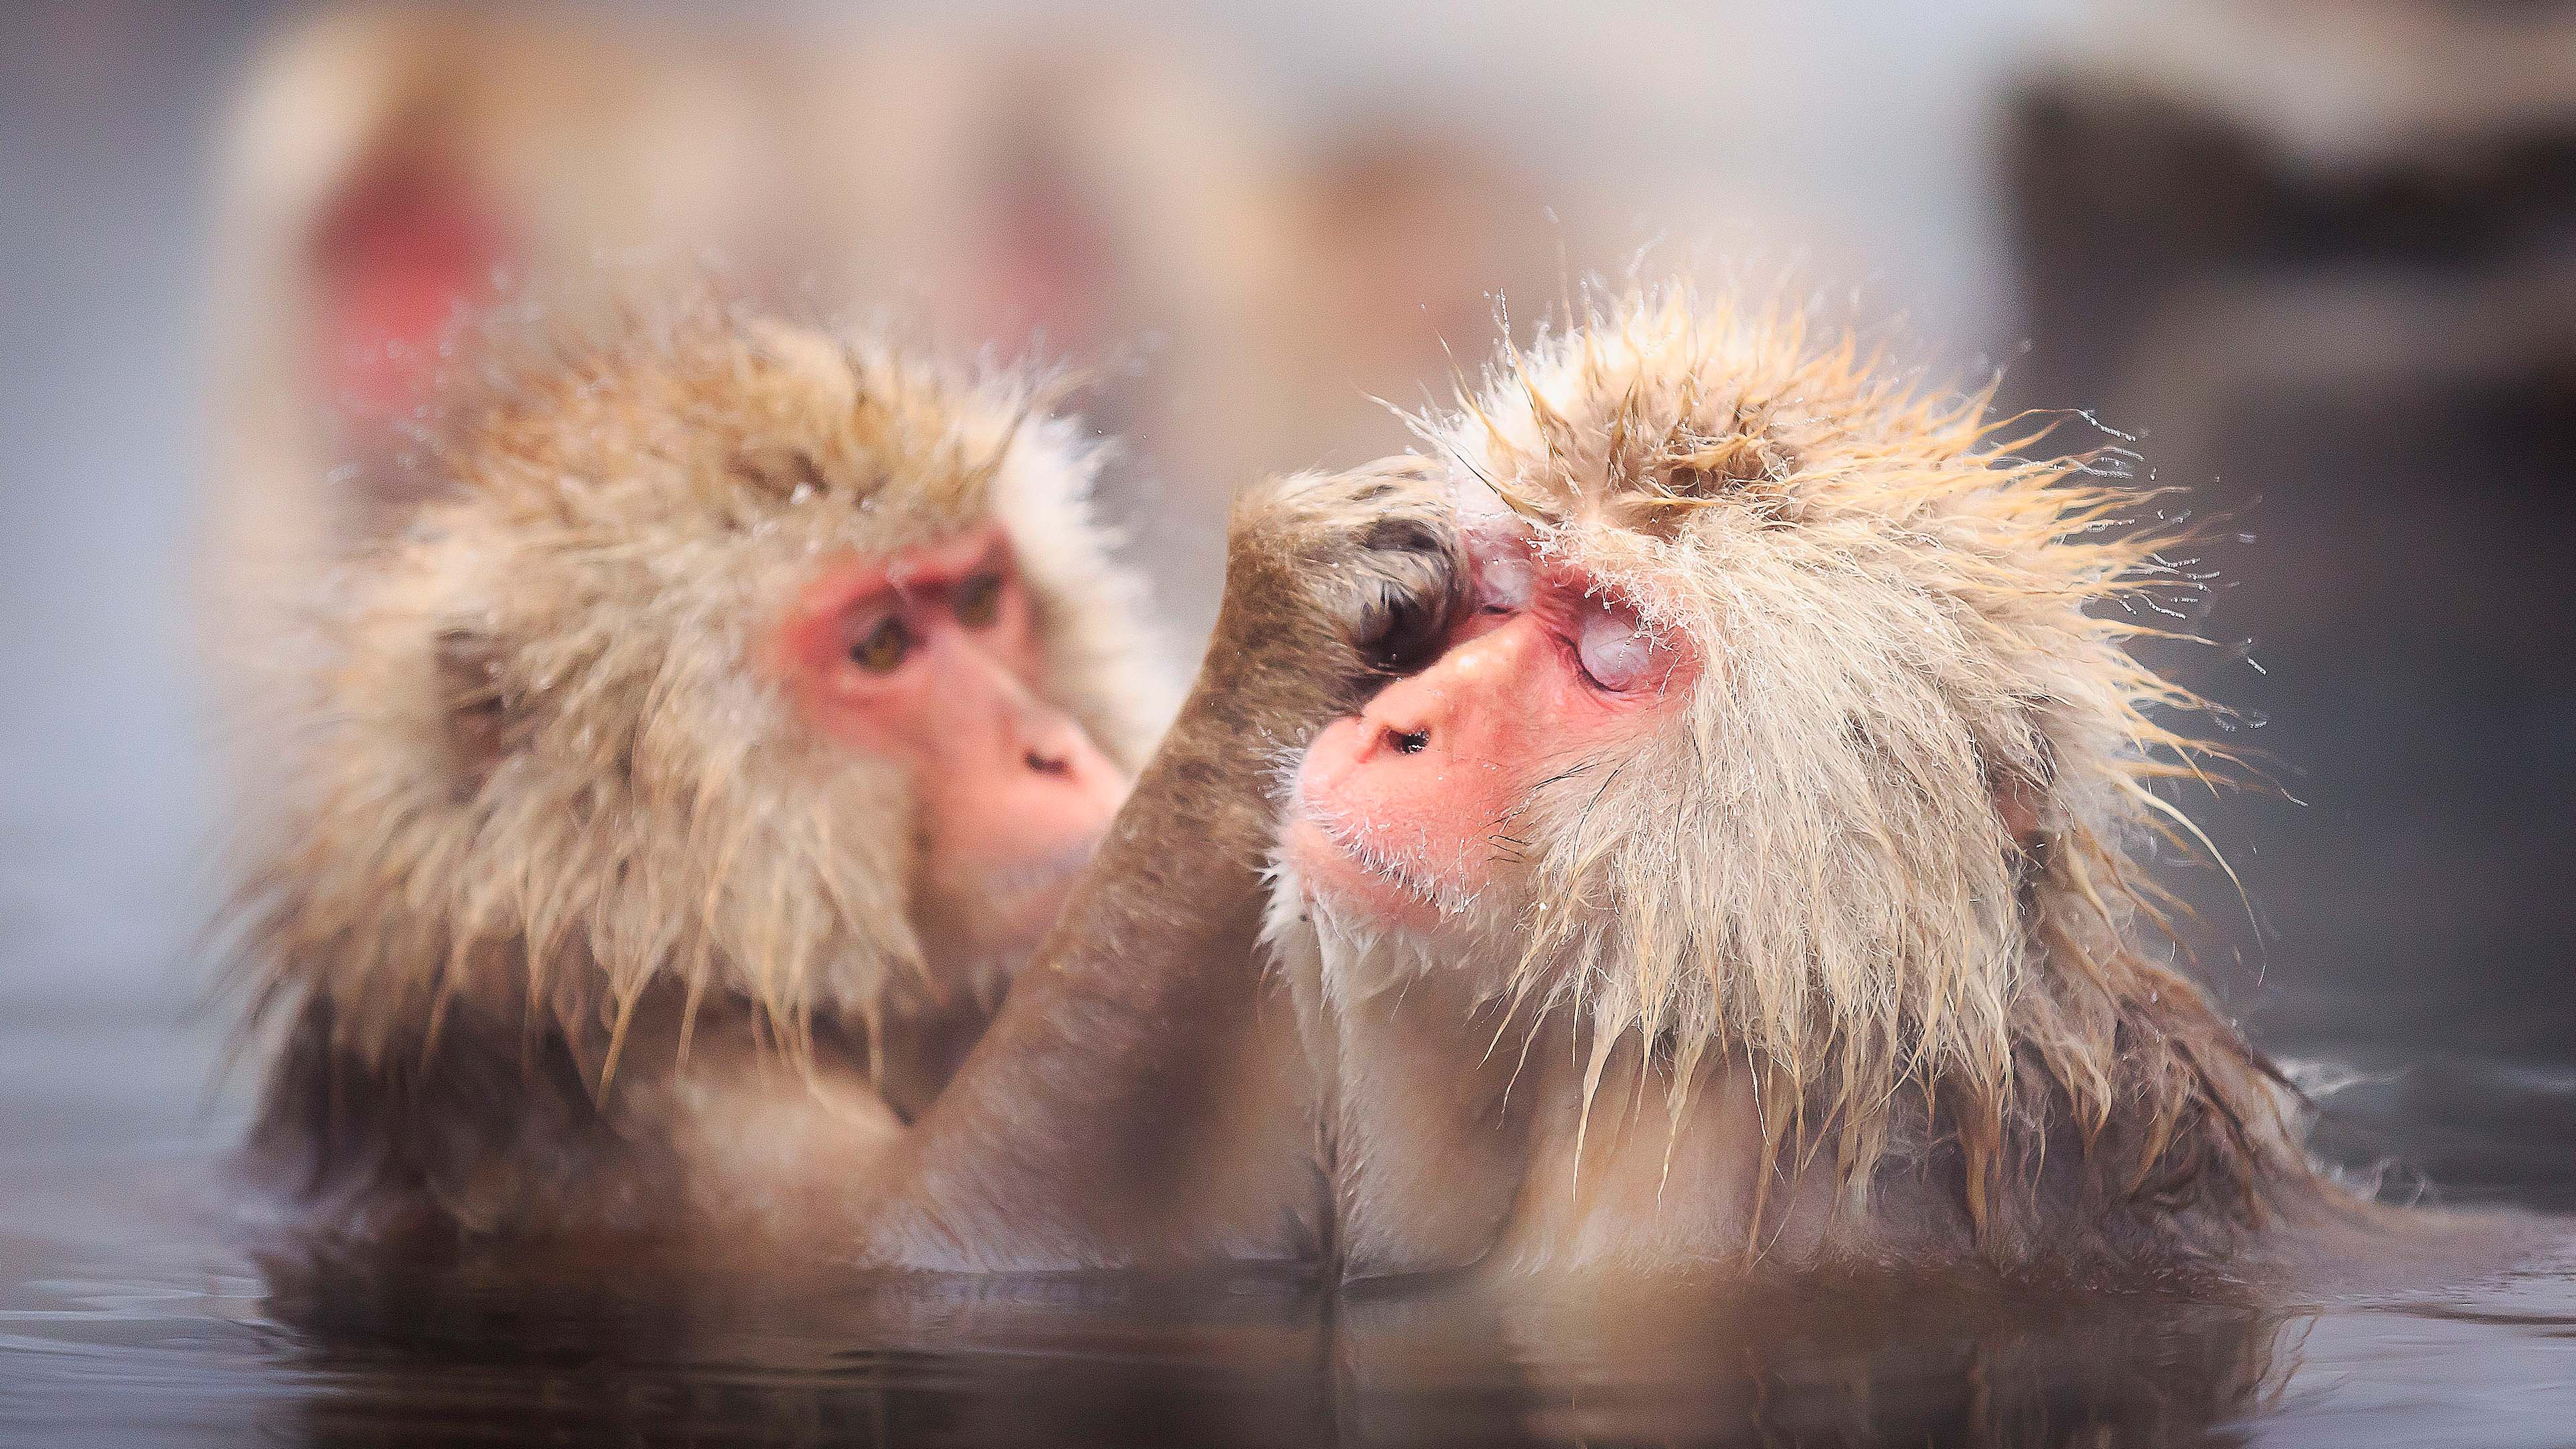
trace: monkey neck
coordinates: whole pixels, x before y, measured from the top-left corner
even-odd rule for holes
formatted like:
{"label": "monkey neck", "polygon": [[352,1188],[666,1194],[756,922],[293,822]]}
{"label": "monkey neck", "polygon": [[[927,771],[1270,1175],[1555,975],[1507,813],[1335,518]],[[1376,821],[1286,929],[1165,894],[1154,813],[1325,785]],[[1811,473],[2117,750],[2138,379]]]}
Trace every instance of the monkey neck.
{"label": "monkey neck", "polygon": [[604,1082],[606,1031],[567,1032],[568,1047],[593,1089],[602,1111],[613,1119],[666,1114],[665,1089],[676,1084],[701,1092],[719,1062],[723,1070],[745,1075],[756,1068],[784,1083],[806,1082],[818,1091],[872,1090],[900,1121],[909,1122],[927,1109],[989,1024],[992,1013],[981,992],[958,989],[935,1001],[918,998],[886,1004],[871,1018],[848,1011],[817,1016],[796,1044],[785,1043],[751,1003],[734,997],[703,1001],[687,1027],[688,1048],[680,1046],[687,1009],[685,992],[664,985],[649,991],[632,1013],[612,1083]]}
{"label": "monkey neck", "polygon": [[1681,1092],[1668,1053],[1646,1051],[1632,1032],[1612,1042],[1595,1073],[1592,1028],[1572,1009],[1510,1011],[1456,962],[1390,959],[1390,947],[1336,941],[1309,921],[1273,928],[1319,1085],[1326,1165],[1335,1189],[1341,1270],[1348,1278],[1466,1269],[1495,1276],[1694,1262],[1730,1269],[1758,1258],[1803,1261],[1826,1249],[1834,1219],[1830,1171],[1803,1171],[1760,1188],[1773,1152],[1763,1133],[1763,1104],[1754,1074],[1741,1055],[1712,1051]]}
{"label": "monkey neck", "polygon": [[1525,1173],[1527,1112],[1513,1110],[1514,1051],[1482,1052],[1501,1024],[1499,1008],[1481,1006],[1459,978],[1409,965],[1401,978],[1354,982],[1366,964],[1332,959],[1311,924],[1275,935],[1316,1084],[1320,1146],[1335,1198],[1335,1252],[1345,1277],[1374,1277],[1455,1269],[1481,1260],[1501,1231]]}
{"label": "monkey neck", "polygon": [[790,1240],[803,1222],[831,1220],[832,1202],[901,1131],[842,1037],[819,1031],[806,1057],[792,1060],[740,1003],[703,1004],[681,1047],[685,991],[669,982],[638,999],[610,1072],[608,1030],[575,1030],[554,1019],[531,1031],[523,1005],[501,1011],[459,998],[439,1032],[369,1054],[338,1030],[339,1010],[325,995],[306,1000],[263,1087],[248,1146],[248,1166],[263,1182],[303,1202],[324,1235],[357,1241],[649,1239],[721,1224],[717,1241]]}

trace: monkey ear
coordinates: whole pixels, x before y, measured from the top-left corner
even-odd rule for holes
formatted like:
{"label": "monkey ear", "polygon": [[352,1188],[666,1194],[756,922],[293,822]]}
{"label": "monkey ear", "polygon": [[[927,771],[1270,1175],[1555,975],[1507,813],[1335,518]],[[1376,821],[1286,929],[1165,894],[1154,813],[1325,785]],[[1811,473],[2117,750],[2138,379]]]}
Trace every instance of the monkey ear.
{"label": "monkey ear", "polygon": [[[2027,750],[2006,752],[1989,740],[1979,738],[1975,747],[2005,833],[2019,851],[2031,855],[2045,845],[2044,817],[2058,772],[2056,751],[2045,727],[2045,717],[2036,703],[2024,703],[2024,716],[2037,744],[2036,760],[2030,760]],[[2003,763],[2009,758],[2022,758],[2025,764]]]}
{"label": "monkey ear", "polygon": [[441,474],[414,456],[414,428],[444,365],[442,351],[462,316],[497,299],[499,269],[508,254],[501,225],[470,184],[447,167],[398,153],[354,166],[315,213],[304,239],[301,261],[311,305],[305,347],[314,399],[337,433],[332,450],[348,467],[340,475],[339,513],[359,539],[397,531],[423,501],[449,486]]}
{"label": "monkey ear", "polygon": [[2045,798],[2044,786],[2015,775],[1999,780],[1995,790],[1996,804],[2008,834],[2017,846],[2027,854],[2042,842],[2041,813]]}
{"label": "monkey ear", "polygon": [[500,224],[467,181],[441,164],[397,153],[350,167],[304,231],[304,287],[311,302],[305,351],[317,403],[335,432],[332,450],[344,465],[334,510],[355,540],[393,534],[427,500],[449,489],[447,479],[417,454],[416,423],[446,361],[442,353],[464,314],[497,298],[497,270],[507,254]]}
{"label": "monkey ear", "polygon": [[470,790],[506,755],[524,746],[529,728],[525,703],[506,681],[498,640],[488,633],[460,627],[439,632],[433,646],[437,694],[445,737],[463,785]]}

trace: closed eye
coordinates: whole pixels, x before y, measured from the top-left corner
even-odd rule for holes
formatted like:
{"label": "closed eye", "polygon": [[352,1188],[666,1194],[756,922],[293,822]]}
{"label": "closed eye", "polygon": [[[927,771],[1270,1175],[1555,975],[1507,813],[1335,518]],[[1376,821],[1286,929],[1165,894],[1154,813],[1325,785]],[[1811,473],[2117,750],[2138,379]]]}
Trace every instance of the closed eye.
{"label": "closed eye", "polygon": [[1619,609],[1600,607],[1587,609],[1573,644],[1578,667],[1589,683],[1605,692],[1622,693],[1634,690],[1649,682],[1655,672],[1657,647],[1636,618]]}

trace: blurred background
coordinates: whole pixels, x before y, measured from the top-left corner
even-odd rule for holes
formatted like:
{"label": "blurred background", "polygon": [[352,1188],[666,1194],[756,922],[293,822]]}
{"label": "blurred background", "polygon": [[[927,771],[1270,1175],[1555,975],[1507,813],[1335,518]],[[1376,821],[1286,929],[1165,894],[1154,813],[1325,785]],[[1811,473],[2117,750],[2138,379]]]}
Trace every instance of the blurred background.
{"label": "blurred background", "polygon": [[2576,1207],[2576,674],[2562,553],[2576,533],[2576,10],[2532,0],[1755,3],[1504,5],[910,6],[387,10],[90,0],[0,7],[0,831],[0,1148],[23,1154],[222,1141],[230,1099],[207,1094],[226,1023],[199,933],[218,891],[227,702],[260,689],[261,605],[399,509],[337,469],[392,447],[448,312],[526,279],[715,270],[750,293],[846,313],[881,307],[945,347],[1084,364],[1086,414],[1131,443],[1108,488],[1189,658],[1210,611],[1224,497],[1263,472],[1364,460],[1405,442],[1378,398],[1415,406],[1489,351],[1501,297],[1520,336],[1586,275],[1790,278],[1947,378],[2004,371],[2009,406],[2089,411],[2069,442],[2121,441],[2203,526],[2216,579],[2198,648],[2160,662],[2231,705],[2281,789],[2190,802],[2244,883],[2194,870],[2195,947],[2231,1006],[2326,1099],[2336,1154],[2431,1177],[2447,1195]]}

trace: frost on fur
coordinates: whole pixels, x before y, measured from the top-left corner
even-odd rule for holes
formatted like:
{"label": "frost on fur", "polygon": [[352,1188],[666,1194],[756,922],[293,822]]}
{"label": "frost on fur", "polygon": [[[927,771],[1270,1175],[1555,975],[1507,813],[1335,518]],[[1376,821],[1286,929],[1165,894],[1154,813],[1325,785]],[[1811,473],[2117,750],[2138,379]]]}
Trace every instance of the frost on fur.
{"label": "frost on fur", "polygon": [[427,1049],[456,1005],[615,1044],[637,997],[657,982],[749,1005],[792,1048],[824,1012],[870,1027],[933,984],[907,919],[915,843],[886,823],[910,819],[903,778],[801,729],[755,657],[758,621],[778,617],[808,558],[834,549],[873,553],[940,541],[990,518],[1004,526],[1040,613],[1046,688],[1126,770],[1150,748],[1162,692],[1140,635],[1138,587],[1112,565],[1086,497],[1100,460],[1029,377],[974,378],[929,366],[873,339],[789,325],[702,301],[532,348],[456,393],[420,449],[430,500],[401,534],[348,562],[331,598],[314,610],[302,693],[277,703],[278,798],[253,802],[259,817],[239,919],[261,1009],[309,993],[363,1058]]}

